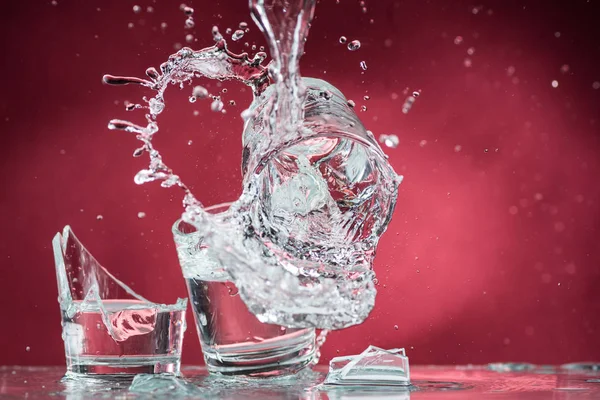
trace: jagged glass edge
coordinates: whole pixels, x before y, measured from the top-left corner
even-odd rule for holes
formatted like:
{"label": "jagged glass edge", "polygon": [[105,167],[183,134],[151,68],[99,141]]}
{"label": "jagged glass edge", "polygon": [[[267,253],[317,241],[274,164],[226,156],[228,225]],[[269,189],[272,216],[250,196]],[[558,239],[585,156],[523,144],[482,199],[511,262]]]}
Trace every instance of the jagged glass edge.
{"label": "jagged glass edge", "polygon": [[[73,235],[87,253],[95,260],[93,256],[87,249],[75,236],[70,226],[66,225],[63,229],[62,234],[57,232],[52,241],[59,294],[59,304],[68,311],[73,302],[66,272],[66,267],[64,255],[69,235]],[[141,308],[145,308],[149,305],[165,311],[182,311],[187,309],[187,298],[178,298],[174,304],[163,304],[150,301],[138,294],[122,281],[118,279],[99,263],[97,263],[100,268],[125,291],[136,299],[147,304],[143,305],[136,305],[126,306],[121,309],[126,310],[132,310]]]}

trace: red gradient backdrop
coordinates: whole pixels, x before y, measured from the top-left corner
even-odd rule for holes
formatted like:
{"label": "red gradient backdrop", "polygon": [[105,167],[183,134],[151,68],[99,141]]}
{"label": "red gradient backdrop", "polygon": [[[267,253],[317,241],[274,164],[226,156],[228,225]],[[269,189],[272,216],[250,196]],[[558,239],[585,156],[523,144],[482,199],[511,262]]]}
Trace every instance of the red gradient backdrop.
{"label": "red gradient backdrop", "polygon": [[[600,78],[599,3],[591,1],[403,1],[371,0],[364,15],[357,1],[321,0],[301,65],[303,74],[328,80],[356,102],[360,118],[376,134],[397,134],[401,145],[387,151],[396,170],[405,176],[393,221],[382,239],[375,266],[379,279],[377,305],[365,324],[331,334],[323,350],[325,361],[338,354],[358,353],[370,344],[386,347],[404,346],[415,363],[478,363],[516,360],[550,364],[600,358],[600,184],[600,90],[593,87]],[[164,303],[186,295],[169,229],[181,212],[181,192],[154,184],[135,186],[133,176],[147,161],[130,157],[137,143],[130,134],[106,130],[111,117],[143,120],[142,113],[126,113],[122,102],[150,94],[139,87],[107,87],[100,82],[104,73],[142,76],[147,66],[158,66],[190,32],[199,39],[191,45],[196,48],[211,45],[211,27],[216,24],[223,30],[250,19],[246,0],[188,1],[195,9],[196,28],[187,32],[177,2],[142,0],[35,1],[23,0],[3,3],[0,18],[1,79],[0,108],[2,167],[0,265],[0,364],[63,364],[63,355],[51,239],[67,223],[103,264],[143,295]],[[206,205],[233,199],[240,193],[241,113],[251,94],[239,85],[224,84],[229,90],[224,99],[238,102],[223,115],[212,113],[207,102],[188,103],[191,88],[169,90],[155,145]],[[201,354],[190,312],[183,362],[201,364]],[[405,91],[421,90],[421,95],[406,116],[401,111]],[[244,51],[244,42],[265,44],[253,23],[250,32],[231,50]],[[341,35],[362,41],[361,49],[352,53],[337,41]],[[131,8],[138,3],[144,10],[136,15]],[[369,68],[363,72],[358,64],[364,60]]]}

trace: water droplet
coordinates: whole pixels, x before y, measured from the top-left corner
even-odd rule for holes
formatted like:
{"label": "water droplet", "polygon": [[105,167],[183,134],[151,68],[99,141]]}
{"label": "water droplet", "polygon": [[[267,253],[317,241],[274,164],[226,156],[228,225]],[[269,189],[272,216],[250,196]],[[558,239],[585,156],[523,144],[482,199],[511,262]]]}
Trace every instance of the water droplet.
{"label": "water droplet", "polygon": [[146,213],[141,211],[137,213],[137,217],[140,219],[142,219],[146,217]]}
{"label": "water droplet", "polygon": [[142,156],[145,150],[144,146],[139,148],[133,151],[133,157],[138,157]]}
{"label": "water droplet", "polygon": [[211,110],[214,112],[220,112],[223,110],[224,106],[223,102],[219,99],[217,97],[211,104]]}
{"label": "water droplet", "polygon": [[237,287],[232,283],[227,283],[229,284],[226,284],[228,290],[228,294],[233,297],[239,294],[239,291]]}
{"label": "water droplet", "polygon": [[361,46],[361,42],[357,40],[353,40],[352,42],[348,43],[347,47],[349,51],[354,51],[358,50]]}
{"label": "water droplet", "polygon": [[197,98],[200,99],[204,99],[208,97],[209,96],[209,92],[208,91],[205,87],[201,86],[198,85],[193,88],[193,92],[192,95]]}
{"label": "water droplet", "polygon": [[100,215],[100,214],[96,216],[96,219],[99,220],[103,220],[104,216],[103,218],[103,215]]}
{"label": "water droplet", "polygon": [[141,12],[141,7],[138,5],[134,5],[133,8],[133,12],[136,13],[136,14]]}
{"label": "water droplet", "polygon": [[341,36],[339,39],[339,43],[343,44],[347,42],[347,38],[345,36]]}
{"label": "water droplet", "polygon": [[233,41],[237,41],[241,39],[244,35],[244,31],[242,30],[236,30],[231,37],[231,38]]}
{"label": "water droplet", "polygon": [[360,67],[364,70],[367,70],[367,65],[365,61],[361,61],[360,63]]}
{"label": "water droplet", "polygon": [[559,85],[558,81],[557,80],[553,80],[551,83],[551,85],[553,88],[557,88]]}
{"label": "water droplet", "polygon": [[213,26],[212,31],[213,39],[216,41],[222,40],[222,36],[219,31],[219,29],[217,26]]}
{"label": "water droplet", "polygon": [[379,136],[379,142],[390,148],[396,148],[399,144],[399,139],[397,135],[391,134],[389,135],[383,134]]}
{"label": "water droplet", "polygon": [[454,40],[454,44],[456,45],[460,45],[463,41],[463,37],[461,36],[456,36]]}
{"label": "water droplet", "polygon": [[159,78],[159,74],[157,70],[153,67],[149,67],[148,69],[147,67],[146,74],[147,76],[153,79],[155,79]]}

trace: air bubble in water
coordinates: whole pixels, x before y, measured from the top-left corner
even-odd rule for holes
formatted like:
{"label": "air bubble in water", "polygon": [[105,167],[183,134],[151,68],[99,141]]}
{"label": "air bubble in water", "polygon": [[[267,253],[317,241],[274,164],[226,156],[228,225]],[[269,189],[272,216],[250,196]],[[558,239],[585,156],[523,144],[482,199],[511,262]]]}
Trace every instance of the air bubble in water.
{"label": "air bubble in water", "polygon": [[146,213],[141,211],[137,213],[137,217],[140,219],[142,219],[146,217]]}
{"label": "air bubble in water", "polygon": [[146,10],[148,13],[152,13],[154,12],[154,8],[152,6],[148,6]]}
{"label": "air bubble in water", "polygon": [[211,104],[211,110],[214,112],[220,112],[223,110],[224,106],[223,102],[219,99],[217,97]]}
{"label": "air bubble in water", "polygon": [[247,29],[248,28],[248,24],[245,22],[240,22],[239,24],[239,28],[243,30]]}
{"label": "air bubble in water", "polygon": [[421,140],[419,144],[420,147],[425,147],[427,144],[427,140]]}
{"label": "air bubble in water", "polygon": [[226,28],[225,32],[228,36],[229,35],[232,33],[232,29],[230,28]]}
{"label": "air bubble in water", "polygon": [[136,14],[141,12],[141,7],[138,5],[134,5],[133,8],[133,12],[136,13]]}
{"label": "air bubble in water", "polygon": [[361,111],[364,112],[368,111],[367,110],[367,106],[366,105],[362,105],[361,107]]}
{"label": "air bubble in water", "polygon": [[462,146],[460,145],[455,145],[454,150],[456,152],[460,152],[462,150]]}
{"label": "air bubble in water", "polygon": [[361,46],[361,42],[358,40],[354,40],[349,43],[348,44],[347,48],[351,51],[355,51],[359,49]]}
{"label": "air bubble in water", "polygon": [[463,37],[461,36],[456,36],[454,40],[454,44],[456,45],[460,45],[463,41]]}
{"label": "air bubble in water", "polygon": [[200,99],[204,99],[208,97],[209,96],[209,92],[208,91],[205,87],[198,85],[193,88],[193,92],[192,95],[197,98]]}
{"label": "air bubble in water", "polygon": [[192,28],[195,26],[195,22],[194,22],[193,18],[190,17],[186,19],[185,24],[185,28],[191,29]]}
{"label": "air bubble in water", "polygon": [[564,64],[563,66],[562,64],[560,71],[564,74],[568,73],[570,69],[570,66],[568,64]]}
{"label": "air bubble in water", "polygon": [[467,54],[469,55],[473,55],[475,52],[475,48],[473,47],[469,47],[467,50]]}
{"label": "air bubble in water", "polygon": [[244,35],[244,31],[242,30],[236,30],[231,37],[231,38],[233,41],[237,41],[241,39]]}
{"label": "air bubble in water", "polygon": [[347,102],[348,106],[352,107],[353,108],[354,108],[356,104],[355,103],[353,100],[348,100]]}
{"label": "air bubble in water", "polygon": [[399,139],[396,135],[392,134],[388,135],[387,134],[383,134],[379,136],[379,142],[390,148],[396,148],[399,144]]}
{"label": "air bubble in water", "polygon": [[339,43],[343,44],[347,42],[347,38],[345,36],[341,36],[339,39]]}
{"label": "air bubble in water", "polygon": [[559,85],[558,81],[557,80],[553,80],[551,83],[551,85],[553,88],[557,88]]}
{"label": "air bubble in water", "polygon": [[133,22],[129,22],[127,26],[128,26],[129,30],[130,29],[134,28],[134,24]]}
{"label": "air bubble in water", "polygon": [[463,62],[464,66],[468,68],[472,67],[472,60],[470,58],[466,57]]}
{"label": "air bubble in water", "polygon": [[364,70],[367,70],[367,65],[365,61],[361,61],[360,63],[360,67]]}
{"label": "air bubble in water", "polygon": [[186,38],[186,42],[190,43],[193,42],[194,38],[195,37],[191,34],[187,34],[189,35],[186,35],[185,40]]}
{"label": "air bubble in water", "polygon": [[103,220],[104,216],[103,218],[103,215],[100,215],[100,214],[96,216],[96,219],[99,220]]}
{"label": "air bubble in water", "polygon": [[600,81],[594,81],[592,84],[592,88],[596,90],[599,89],[600,89]]}
{"label": "air bubble in water", "polygon": [[184,5],[183,9],[181,10],[185,13],[183,14],[190,16],[194,14],[194,9],[190,7]]}
{"label": "air bubble in water", "polygon": [[190,146],[194,143],[192,142],[194,141],[190,140],[187,142],[188,146]]}
{"label": "air bubble in water", "polygon": [[161,22],[160,26],[163,30],[167,28],[168,24],[165,22]]}
{"label": "air bubble in water", "polygon": [[412,96],[416,98],[419,97],[420,93],[420,91],[413,91]]}
{"label": "air bubble in water", "polygon": [[398,325],[394,325],[394,329],[397,330],[399,329],[399,326]]}
{"label": "air bubble in water", "polygon": [[28,346],[24,349],[28,352],[31,350],[30,346]]}
{"label": "air bubble in water", "polygon": [[189,98],[189,102],[192,103],[196,102],[196,99],[198,99],[194,96],[190,96]]}
{"label": "air bubble in water", "polygon": [[370,96],[366,95],[362,98],[366,101],[370,100]]}

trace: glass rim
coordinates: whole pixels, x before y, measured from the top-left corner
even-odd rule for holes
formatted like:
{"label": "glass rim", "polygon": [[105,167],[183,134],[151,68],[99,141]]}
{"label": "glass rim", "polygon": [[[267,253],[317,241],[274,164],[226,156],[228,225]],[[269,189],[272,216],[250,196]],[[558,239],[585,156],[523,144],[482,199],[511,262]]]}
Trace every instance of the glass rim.
{"label": "glass rim", "polygon": [[[228,210],[233,203],[233,201],[227,202],[217,204],[204,208],[204,210],[212,214],[221,214],[228,211]],[[194,226],[186,222],[179,218],[174,223],[172,227],[172,231],[174,235],[183,236],[194,235],[197,231],[196,229],[194,232],[183,232],[179,227],[181,223],[183,223],[191,227]],[[223,210],[218,212],[213,212],[220,209],[223,208]]]}

